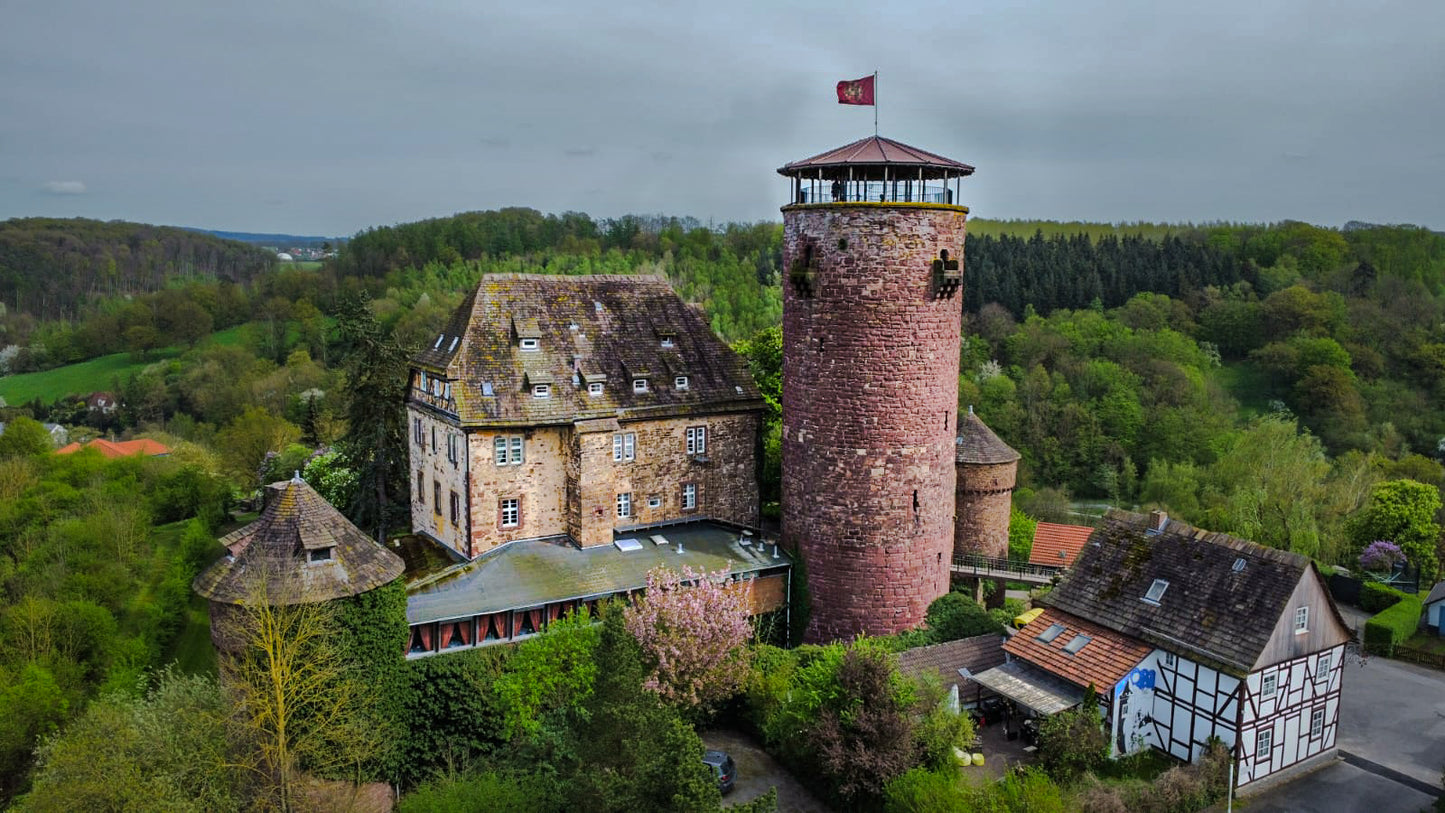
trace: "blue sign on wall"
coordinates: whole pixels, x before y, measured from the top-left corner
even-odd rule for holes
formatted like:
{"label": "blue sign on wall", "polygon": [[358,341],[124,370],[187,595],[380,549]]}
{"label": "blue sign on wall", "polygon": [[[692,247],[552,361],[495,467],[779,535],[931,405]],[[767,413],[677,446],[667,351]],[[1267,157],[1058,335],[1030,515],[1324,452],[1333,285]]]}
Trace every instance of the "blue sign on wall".
{"label": "blue sign on wall", "polygon": [[1155,686],[1155,679],[1156,675],[1155,670],[1150,669],[1136,668],[1130,672],[1126,679],[1128,684],[1139,690],[1150,689],[1152,690]]}

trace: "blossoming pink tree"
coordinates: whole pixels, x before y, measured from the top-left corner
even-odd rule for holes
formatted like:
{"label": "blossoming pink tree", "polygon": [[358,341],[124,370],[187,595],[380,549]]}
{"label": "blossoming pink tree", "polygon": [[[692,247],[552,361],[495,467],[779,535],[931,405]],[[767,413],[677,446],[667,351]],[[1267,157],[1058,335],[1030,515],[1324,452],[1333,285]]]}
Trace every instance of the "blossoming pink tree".
{"label": "blossoming pink tree", "polygon": [[710,574],[684,567],[681,574],[662,567],[648,573],[646,593],[628,607],[623,618],[627,629],[638,641],[651,667],[644,687],[659,694],[666,702],[683,707],[707,707],[726,699],[740,688],[749,671],[747,643],[752,633],[750,621],[751,582],[729,582],[726,570]]}

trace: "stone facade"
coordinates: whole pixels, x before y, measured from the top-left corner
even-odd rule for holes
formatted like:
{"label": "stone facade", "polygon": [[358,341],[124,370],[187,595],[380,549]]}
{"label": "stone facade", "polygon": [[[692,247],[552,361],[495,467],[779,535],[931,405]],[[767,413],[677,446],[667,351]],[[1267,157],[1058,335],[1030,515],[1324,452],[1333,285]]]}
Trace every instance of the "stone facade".
{"label": "stone facade", "polygon": [[963,256],[967,208],[940,204],[828,204],[785,206],[784,263],[788,276],[784,283],[783,526],[784,540],[806,558],[812,611],[807,638],[822,642],[861,633],[886,634],[920,625],[929,603],[949,589],[948,565],[954,548],[955,443],[961,316],[960,301],[938,287],[933,263],[945,251],[955,260]]}
{"label": "stone facade", "polygon": [[1015,486],[1017,461],[993,464],[970,464],[958,463],[957,467],[954,554],[978,554],[994,558],[1008,558],[1008,535],[1012,490]]}
{"label": "stone facade", "polygon": [[[469,559],[513,540],[566,536],[582,547],[611,544],[615,530],[682,520],[708,518],[749,526],[758,524],[756,460],[760,416],[754,412],[634,421],[595,418],[570,425],[517,428],[457,427],[441,416],[413,406],[409,411],[413,434],[411,448],[413,530],[438,540]],[[705,445],[702,454],[688,454],[688,432],[702,430]],[[450,460],[446,437],[457,433],[463,452],[458,463]],[[517,500],[516,516],[503,514],[503,500]],[[628,517],[619,515],[620,494],[629,494]],[[450,502],[452,493],[458,495],[461,511],[454,522]],[[497,440],[505,441],[506,462],[499,463]],[[515,461],[516,440],[521,443],[521,461]],[[433,429],[439,438],[435,448],[430,444]],[[620,442],[624,460],[614,459]],[[421,443],[416,440],[417,425],[421,426]]]}

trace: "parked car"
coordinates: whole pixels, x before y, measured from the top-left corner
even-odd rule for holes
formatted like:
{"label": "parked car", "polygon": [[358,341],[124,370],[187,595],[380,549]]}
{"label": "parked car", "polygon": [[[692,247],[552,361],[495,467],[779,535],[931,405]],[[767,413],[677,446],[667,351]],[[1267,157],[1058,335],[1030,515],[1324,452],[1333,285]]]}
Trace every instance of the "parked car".
{"label": "parked car", "polygon": [[703,762],[711,767],[717,780],[720,792],[725,795],[733,790],[736,776],[736,768],[733,758],[725,752],[713,750],[708,750],[704,752]]}

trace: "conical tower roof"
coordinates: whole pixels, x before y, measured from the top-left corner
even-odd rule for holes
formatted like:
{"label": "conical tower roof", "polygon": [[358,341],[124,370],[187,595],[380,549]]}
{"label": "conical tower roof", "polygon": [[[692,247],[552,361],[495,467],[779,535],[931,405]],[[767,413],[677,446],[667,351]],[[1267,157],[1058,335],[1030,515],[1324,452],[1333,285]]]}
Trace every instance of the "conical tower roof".
{"label": "conical tower roof", "polygon": [[1000,464],[1018,461],[1022,455],[1005,443],[975,415],[971,408],[960,423],[959,433],[956,439],[956,463],[965,464]]}
{"label": "conical tower roof", "polygon": [[192,584],[195,592],[214,602],[244,604],[258,596],[273,604],[310,603],[357,595],[383,585],[400,576],[405,567],[402,558],[370,539],[300,478],[269,484],[266,505],[258,520],[220,539],[230,552],[199,575]]}
{"label": "conical tower roof", "polygon": [[778,169],[778,173],[787,176],[810,175],[813,171],[843,168],[846,172],[847,168],[886,167],[895,170],[923,170],[925,177],[934,178],[945,172],[951,177],[969,175],[976,170],[973,166],[881,136],[874,135],[802,160],[792,162]]}

